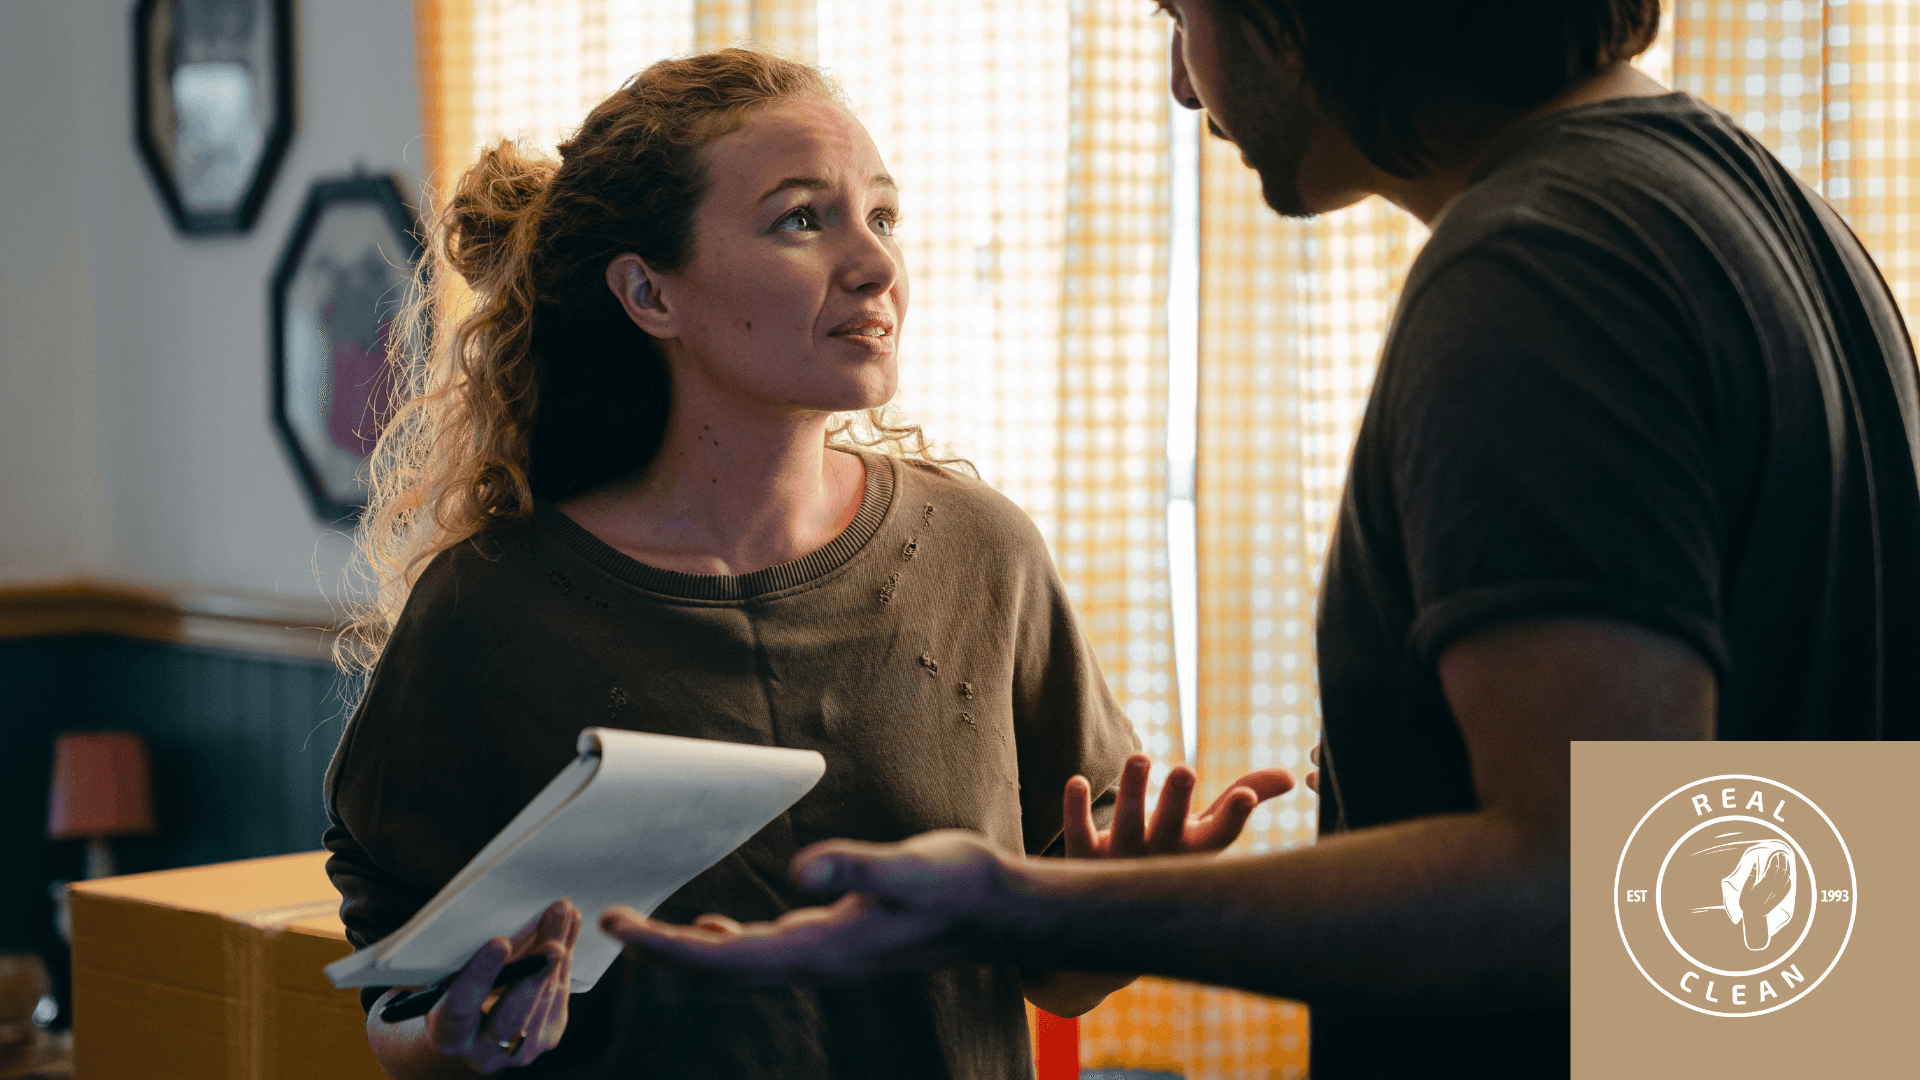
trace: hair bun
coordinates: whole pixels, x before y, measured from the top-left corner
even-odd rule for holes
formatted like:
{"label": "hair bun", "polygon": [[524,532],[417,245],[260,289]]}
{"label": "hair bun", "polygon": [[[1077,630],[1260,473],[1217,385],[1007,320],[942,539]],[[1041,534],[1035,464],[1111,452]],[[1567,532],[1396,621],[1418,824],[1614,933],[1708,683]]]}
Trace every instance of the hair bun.
{"label": "hair bun", "polygon": [[525,154],[512,143],[505,140],[483,151],[478,161],[463,174],[444,212],[444,251],[449,264],[476,290],[485,291],[488,285],[501,280],[502,272],[522,261],[533,246],[531,232],[558,165],[549,159]]}

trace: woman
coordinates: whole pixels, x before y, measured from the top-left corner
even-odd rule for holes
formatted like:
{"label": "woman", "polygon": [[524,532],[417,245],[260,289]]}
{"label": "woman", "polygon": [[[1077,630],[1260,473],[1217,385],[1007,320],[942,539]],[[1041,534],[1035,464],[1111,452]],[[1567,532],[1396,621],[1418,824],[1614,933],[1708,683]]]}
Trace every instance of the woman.
{"label": "woman", "polygon": [[[661,906],[663,920],[766,920],[810,901],[785,872],[799,847],[830,836],[890,841],[945,826],[969,829],[1006,848],[1038,855],[1063,836],[1062,786],[1075,810],[1075,854],[1143,840],[1144,758],[1128,768],[1126,829],[1100,838],[1086,810],[1092,791],[1110,803],[1135,739],[1102,679],[1034,527],[1003,497],[942,467],[853,446],[833,417],[889,401],[908,290],[894,239],[896,192],[870,140],[817,71],[746,50],[657,63],[595,109],[553,166],[497,147],[464,176],[443,220],[443,258],[472,289],[472,309],[440,342],[424,383],[383,437],[365,546],[386,587],[362,627],[374,673],[327,776],[330,864],[351,941],[364,946],[399,927],[570,759],[578,729],[593,724],[821,751],[827,774],[799,804]],[[582,915],[559,902],[517,939],[483,947],[427,1017],[389,1025],[370,1012],[369,1039],[389,1075],[430,1077],[533,1065],[539,1073],[631,1077],[1009,1077],[1030,1068],[1019,971],[987,964],[825,989],[716,990],[629,952],[590,993],[567,997],[567,958]],[[1232,838],[1259,795],[1234,790],[1195,837],[1181,836],[1190,775],[1180,775],[1154,850],[1202,849]],[[1059,1012],[1080,1012],[1126,980],[1055,973],[1026,980],[1027,995]],[[550,962],[482,1010],[495,974],[511,956],[545,953]],[[897,442],[919,433],[878,427]]]}

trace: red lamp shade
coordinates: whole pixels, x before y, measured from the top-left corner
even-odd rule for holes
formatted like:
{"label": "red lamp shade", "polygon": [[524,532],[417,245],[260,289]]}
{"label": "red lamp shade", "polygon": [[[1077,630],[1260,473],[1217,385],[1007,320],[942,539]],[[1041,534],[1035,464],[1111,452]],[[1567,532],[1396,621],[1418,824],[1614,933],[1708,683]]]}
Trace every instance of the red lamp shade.
{"label": "red lamp shade", "polygon": [[153,833],[155,829],[147,755],[143,740],[133,732],[107,732],[65,733],[57,737],[49,809],[48,834],[53,839]]}

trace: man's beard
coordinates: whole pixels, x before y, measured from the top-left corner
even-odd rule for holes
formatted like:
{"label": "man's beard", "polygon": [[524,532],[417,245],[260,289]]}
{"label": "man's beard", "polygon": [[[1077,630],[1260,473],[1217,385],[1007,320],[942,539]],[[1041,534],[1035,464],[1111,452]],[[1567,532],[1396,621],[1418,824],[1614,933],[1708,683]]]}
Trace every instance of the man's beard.
{"label": "man's beard", "polygon": [[1209,115],[1206,126],[1214,136],[1235,143],[1241,150],[1242,159],[1260,176],[1263,201],[1278,214],[1291,218],[1312,218],[1320,212],[1308,209],[1299,182],[1307,150],[1318,126],[1325,121],[1298,86],[1289,93],[1262,100],[1241,100],[1229,103],[1228,115],[1239,130],[1238,136],[1229,136]]}
{"label": "man's beard", "polygon": [[1257,136],[1233,140],[1209,118],[1205,126],[1212,136],[1238,145],[1244,163],[1260,177],[1263,201],[1281,216],[1300,219],[1315,217],[1318,212],[1307,209],[1300,187],[1300,175],[1307,138],[1274,138],[1281,133],[1268,127]]}

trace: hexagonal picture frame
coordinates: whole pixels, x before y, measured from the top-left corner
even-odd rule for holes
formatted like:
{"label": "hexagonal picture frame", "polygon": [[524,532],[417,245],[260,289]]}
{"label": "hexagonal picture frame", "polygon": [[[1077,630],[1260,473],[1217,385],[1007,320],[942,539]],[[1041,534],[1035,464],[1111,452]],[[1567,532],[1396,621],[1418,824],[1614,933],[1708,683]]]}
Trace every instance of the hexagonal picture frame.
{"label": "hexagonal picture frame", "polygon": [[417,219],[392,174],[355,176],[315,182],[289,239],[272,282],[272,413],[274,422],[318,519],[331,525],[355,519],[366,504],[366,466],[380,427],[394,406],[395,377],[387,356],[395,320],[405,303],[413,269],[422,253]]}
{"label": "hexagonal picture frame", "polygon": [[257,219],[293,131],[293,83],[291,37],[291,0],[138,0],[133,18],[136,145],[178,230],[188,233],[245,232]]}

